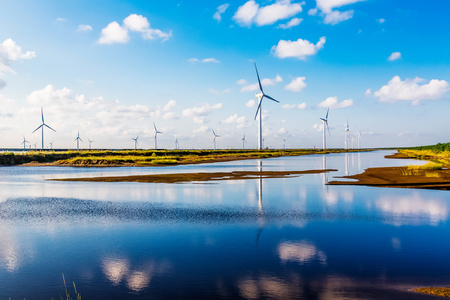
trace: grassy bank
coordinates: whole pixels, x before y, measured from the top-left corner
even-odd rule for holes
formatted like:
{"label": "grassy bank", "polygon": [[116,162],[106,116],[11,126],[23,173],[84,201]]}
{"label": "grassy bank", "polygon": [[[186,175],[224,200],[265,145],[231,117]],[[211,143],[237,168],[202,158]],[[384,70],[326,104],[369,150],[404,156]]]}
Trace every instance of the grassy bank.
{"label": "grassy bank", "polygon": [[266,150],[251,150],[113,150],[104,150],[100,151],[96,150],[54,152],[52,151],[34,151],[19,153],[0,153],[0,165],[13,165],[30,164],[37,165],[44,164],[48,165],[77,166],[85,167],[94,166],[100,167],[107,166],[151,166],[166,165],[191,164],[220,161],[263,158],[286,156],[294,156],[327,153],[333,153],[346,152],[343,150],[327,150],[325,151],[313,149]]}
{"label": "grassy bank", "polygon": [[418,159],[431,161],[442,165],[448,167],[450,164],[450,143],[439,143],[435,145],[416,147],[407,149],[403,149],[399,150],[399,154],[397,157],[401,158],[401,157]]}

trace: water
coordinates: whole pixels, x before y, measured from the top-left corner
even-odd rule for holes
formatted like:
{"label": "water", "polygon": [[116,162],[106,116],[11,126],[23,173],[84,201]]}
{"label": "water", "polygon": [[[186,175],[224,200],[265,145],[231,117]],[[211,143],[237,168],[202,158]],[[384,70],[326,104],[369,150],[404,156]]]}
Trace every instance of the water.
{"label": "water", "polygon": [[49,181],[54,178],[148,174],[183,172],[209,172],[259,169],[261,160],[254,160],[161,168],[87,168],[53,167],[0,167],[0,299],[55,299],[64,294],[63,272],[71,290],[73,281],[84,299],[171,299],[175,298],[306,299],[427,299],[431,297],[407,292],[411,287],[448,285],[450,281],[449,192],[442,191],[376,188],[357,186],[327,186],[323,184],[334,177],[360,173],[367,167],[404,165],[422,162],[406,160],[387,160],[383,158],[387,151],[365,153],[275,158],[262,161],[262,170],[305,170],[326,168],[339,170],[325,174],[312,174],[289,178],[175,184],[63,182]]}

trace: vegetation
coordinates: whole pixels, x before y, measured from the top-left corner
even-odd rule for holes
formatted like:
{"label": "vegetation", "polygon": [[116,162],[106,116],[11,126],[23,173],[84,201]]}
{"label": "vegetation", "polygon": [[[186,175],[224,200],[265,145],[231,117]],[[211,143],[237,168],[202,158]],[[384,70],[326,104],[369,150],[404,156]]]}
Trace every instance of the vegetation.
{"label": "vegetation", "polygon": [[427,177],[439,177],[438,173],[432,171],[442,170],[443,168],[443,164],[439,163],[430,162],[424,165],[412,165],[405,167],[402,171],[402,175],[405,176],[418,176],[423,175]]}
{"label": "vegetation", "polygon": [[444,165],[450,165],[450,143],[445,143],[443,144],[439,143],[435,145],[417,147],[399,150],[399,154],[412,158],[432,161]]}
{"label": "vegetation", "polygon": [[10,152],[0,153],[0,165],[14,165],[31,163],[40,164],[47,164],[77,166],[145,166],[164,165],[187,164],[203,163],[207,162],[257,158],[265,158],[285,156],[292,156],[316,154],[345,152],[345,150],[324,150],[309,149],[263,150],[259,151],[254,149],[244,150],[234,150],[95,150],[73,151],[29,151],[16,153]]}
{"label": "vegetation", "polygon": [[425,287],[423,288],[419,288],[412,290],[415,292],[421,293],[434,295],[444,297],[450,297],[450,287]]}

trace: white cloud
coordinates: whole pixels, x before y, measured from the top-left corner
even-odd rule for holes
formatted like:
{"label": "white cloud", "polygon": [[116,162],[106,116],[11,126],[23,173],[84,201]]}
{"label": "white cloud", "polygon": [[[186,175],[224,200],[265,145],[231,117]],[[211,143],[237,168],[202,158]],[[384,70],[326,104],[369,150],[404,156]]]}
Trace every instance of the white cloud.
{"label": "white cloud", "polygon": [[322,48],[326,41],[326,37],[321,37],[319,41],[315,45],[306,40],[300,39],[296,41],[292,41],[280,40],[277,45],[272,47],[272,51],[275,56],[279,58],[286,58],[293,57],[301,60],[305,60],[307,56],[315,55],[318,51]]}
{"label": "white cloud", "polygon": [[284,109],[292,110],[294,109],[298,109],[303,110],[307,108],[307,104],[304,102],[300,104],[285,104],[281,106]]}
{"label": "white cloud", "polygon": [[372,94],[372,90],[370,88],[366,90],[365,95],[366,96],[370,96]]}
{"label": "white cloud", "polygon": [[339,103],[337,97],[328,97],[327,99],[318,104],[318,107],[330,108],[335,109],[342,108],[351,107],[355,104],[354,103],[352,99],[343,100],[343,101]]}
{"label": "white cloud", "polygon": [[193,131],[194,134],[205,133],[209,131],[209,128],[206,126],[201,126],[201,127],[194,130]]}
{"label": "white cloud", "polygon": [[202,105],[204,106],[190,108],[183,110],[182,114],[185,118],[186,117],[192,118],[195,123],[202,123],[205,121],[205,117],[209,115],[213,110],[221,109],[223,106],[222,102],[214,105],[211,105],[207,103],[208,104]]}
{"label": "white cloud", "polygon": [[[379,98],[379,102],[388,102],[393,103],[397,101],[411,101],[412,105],[418,105],[421,100],[433,100],[442,99],[449,90],[450,92],[450,86],[448,82],[444,80],[438,80],[436,79],[430,80],[427,84],[425,79],[418,78],[401,80],[399,76],[394,76],[389,82],[374,93],[374,96]],[[418,83],[424,83],[421,85]]]}
{"label": "white cloud", "polygon": [[388,61],[392,61],[396,60],[401,59],[401,53],[399,52],[394,52],[388,57]]}
{"label": "white cloud", "polygon": [[324,19],[324,23],[327,24],[335,25],[344,21],[352,18],[353,16],[354,11],[353,10],[349,10],[349,11],[342,12],[338,11],[332,11],[326,14]]}
{"label": "white cloud", "polygon": [[245,85],[249,83],[244,79],[241,79],[237,81],[237,84],[240,85]]}
{"label": "white cloud", "polygon": [[163,106],[163,110],[166,111],[170,110],[171,109],[176,106],[177,102],[178,101],[176,101],[172,99],[173,100],[169,100],[168,103]]}
{"label": "white cloud", "polygon": [[229,6],[229,4],[224,4],[219,6],[218,5],[217,10],[213,16],[213,18],[219,22],[220,22],[222,18],[221,17],[221,16],[226,10]]}
{"label": "white cloud", "polygon": [[250,99],[245,105],[247,106],[245,107],[251,107],[249,108],[253,107],[256,107],[256,101],[252,99]]}
{"label": "white cloud", "polygon": [[236,124],[238,129],[243,128],[247,121],[246,117],[244,116],[239,116],[236,114],[230,116],[221,122],[221,123],[228,124]]}
{"label": "white cloud", "polygon": [[107,25],[107,27],[103,28],[101,32],[101,35],[97,42],[99,44],[104,44],[123,43],[127,43],[129,40],[128,30],[124,28],[122,28],[115,20]]}
{"label": "white cloud", "polygon": [[186,61],[193,63],[197,63],[199,62],[206,63],[220,63],[220,61],[213,57],[209,58],[202,59],[194,58],[190,58]]}
{"label": "white cloud", "polygon": [[286,29],[297,26],[304,20],[300,18],[292,18],[288,23],[284,24],[280,24],[277,28]]}
{"label": "white cloud", "polygon": [[295,77],[289,84],[285,86],[285,89],[294,92],[299,92],[307,86],[305,82],[305,77]]}
{"label": "white cloud", "polygon": [[209,91],[211,94],[216,95],[226,94],[231,92],[231,89],[227,89],[223,90],[222,91],[211,88],[210,87]]}
{"label": "white cloud", "polygon": [[291,0],[278,0],[274,3],[270,5],[260,7],[254,0],[250,0],[243,5],[239,7],[233,18],[239,25],[244,26],[250,26],[254,23],[258,26],[270,25],[275,23],[280,20],[291,18],[302,11],[302,6],[305,2],[299,3],[291,3]]}
{"label": "white cloud", "polygon": [[140,32],[143,39],[154,39],[159,38],[165,41],[169,39],[172,35],[171,31],[167,32],[164,32],[159,29],[150,28],[150,24],[146,17],[139,15],[135,14],[131,14],[123,20],[123,26],[121,26],[115,21],[109,23],[107,27],[103,28],[101,32],[101,35],[97,43],[102,44],[125,43],[129,42],[129,31],[136,32]]}
{"label": "white cloud", "polygon": [[59,17],[54,21],[58,23],[63,23],[67,22],[67,19],[60,17]]}
{"label": "white cloud", "polygon": [[36,57],[35,51],[27,51],[23,54],[21,47],[16,44],[12,39],[8,38],[8,39],[4,40],[2,44],[0,44],[0,89],[6,86],[6,82],[2,78],[6,73],[10,72],[14,72],[12,68],[13,62],[22,59],[31,59]]}
{"label": "white cloud", "polygon": [[329,13],[335,8],[347,5],[352,4],[363,1],[366,1],[364,0],[316,0],[317,4],[317,8],[318,8],[323,12],[327,14],[328,13]]}
{"label": "white cloud", "polygon": [[381,24],[385,22],[385,19],[381,18],[376,20],[378,21],[376,22],[379,22]]}
{"label": "white cloud", "polygon": [[308,11],[308,15],[312,16],[316,16],[318,12],[317,8],[313,8],[315,9],[311,9]]}
{"label": "white cloud", "polygon": [[323,122],[320,124],[315,124],[314,123],[313,128],[319,132],[322,132],[323,130]]}
{"label": "white cloud", "polygon": [[89,25],[85,24],[80,24],[77,29],[79,31],[90,31],[94,29]]}
{"label": "white cloud", "polygon": [[[282,77],[278,75],[273,79],[266,78],[261,80],[261,84],[264,86],[272,86],[277,84],[278,83],[283,81]],[[247,85],[242,87],[241,90],[241,92],[245,92],[254,91],[259,89],[259,83],[255,83],[253,84]]]}

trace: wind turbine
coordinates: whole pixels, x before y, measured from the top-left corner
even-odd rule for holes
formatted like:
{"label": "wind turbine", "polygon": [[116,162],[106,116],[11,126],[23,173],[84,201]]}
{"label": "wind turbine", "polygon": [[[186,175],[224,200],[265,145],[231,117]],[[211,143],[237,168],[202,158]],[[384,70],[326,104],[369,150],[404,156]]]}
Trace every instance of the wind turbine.
{"label": "wind turbine", "polygon": [[323,124],[323,148],[325,151],[326,147],[326,133],[325,126],[328,130],[328,132],[331,136],[330,130],[329,132],[328,121],[329,108],[328,107],[326,117],[324,118],[319,118],[322,120]]}
{"label": "wind turbine", "polygon": [[215,133],[213,128],[212,131],[212,132],[214,136],[213,143],[214,141],[214,150],[216,150],[216,138],[219,137],[221,137]]}
{"label": "wind turbine", "polygon": [[49,143],[51,147],[50,149],[53,150],[53,141]]}
{"label": "wind turbine", "polygon": [[37,150],[37,143],[34,144],[34,149]]}
{"label": "wind turbine", "polygon": [[358,135],[358,149],[362,149],[360,147],[361,134],[361,131],[359,131],[357,135]]}
{"label": "wind turbine", "polygon": [[81,138],[79,136],[79,132],[78,130],[78,134],[75,140],[73,140],[77,142],[77,151],[79,151],[79,141],[83,142]]}
{"label": "wind turbine", "polygon": [[349,146],[349,128],[348,119],[347,121],[345,131],[345,149],[348,150]]}
{"label": "wind turbine", "polygon": [[89,150],[91,150],[91,145],[93,141],[91,141],[88,137],[89,145]]}
{"label": "wind turbine", "polygon": [[157,150],[157,134],[160,134],[158,133],[162,134],[162,132],[158,131],[154,122],[153,122],[155,133],[155,150]]}
{"label": "wind turbine", "polygon": [[23,136],[23,142],[20,144],[23,144],[24,148],[24,152],[26,149],[26,143],[31,143],[25,139],[25,136]]}
{"label": "wind turbine", "polygon": [[133,138],[131,139],[135,141],[135,150],[137,150],[138,141],[139,135],[135,138]]}
{"label": "wind turbine", "polygon": [[262,128],[262,107],[261,109],[263,98],[265,97],[269,99],[278,103],[280,102],[269,96],[264,93],[260,79],[256,65],[256,63],[254,63],[259,85],[260,91],[260,93],[255,94],[259,102],[257,110],[255,116],[255,121],[259,112],[259,125],[258,148],[260,151],[263,147]]}
{"label": "wind turbine", "polygon": [[54,131],[55,132],[57,131],[55,130],[46,124],[45,124],[44,120],[43,109],[41,106],[41,114],[42,120],[42,124],[38,127],[31,133],[33,133],[39,129],[41,128],[42,132],[42,149],[44,149],[44,127],[46,127]]}
{"label": "wind turbine", "polygon": [[243,145],[243,149],[245,149],[245,145],[246,141],[245,134],[244,134],[242,139]]}
{"label": "wind turbine", "polygon": [[175,149],[178,150],[179,145],[178,140],[176,137],[175,144]]}
{"label": "wind turbine", "polygon": [[283,139],[283,148],[285,149],[286,148],[285,145],[286,139]]}

